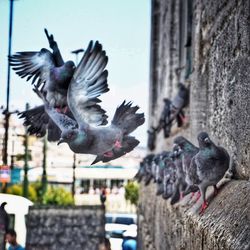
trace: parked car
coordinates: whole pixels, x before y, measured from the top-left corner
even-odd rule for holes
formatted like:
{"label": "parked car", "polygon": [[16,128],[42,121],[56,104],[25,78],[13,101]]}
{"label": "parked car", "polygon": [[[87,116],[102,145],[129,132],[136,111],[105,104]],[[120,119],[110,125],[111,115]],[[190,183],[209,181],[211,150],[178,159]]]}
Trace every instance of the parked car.
{"label": "parked car", "polygon": [[137,225],[137,215],[135,214],[118,214],[120,213],[115,214],[107,213],[105,217],[106,217],[106,222],[105,227],[106,237],[109,238],[111,245],[112,250],[121,250],[122,248],[122,244],[124,237],[124,233],[128,230],[130,230],[132,226],[137,228],[136,223]]}

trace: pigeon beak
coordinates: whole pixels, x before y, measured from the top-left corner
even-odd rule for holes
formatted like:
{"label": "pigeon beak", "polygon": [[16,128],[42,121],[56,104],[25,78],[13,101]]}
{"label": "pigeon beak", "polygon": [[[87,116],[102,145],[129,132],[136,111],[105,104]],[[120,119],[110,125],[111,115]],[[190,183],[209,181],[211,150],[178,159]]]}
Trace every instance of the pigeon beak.
{"label": "pigeon beak", "polygon": [[65,142],[63,138],[60,138],[57,144],[58,145],[59,145],[64,142]]}
{"label": "pigeon beak", "polygon": [[209,138],[207,136],[204,140],[204,141],[207,145],[209,142]]}

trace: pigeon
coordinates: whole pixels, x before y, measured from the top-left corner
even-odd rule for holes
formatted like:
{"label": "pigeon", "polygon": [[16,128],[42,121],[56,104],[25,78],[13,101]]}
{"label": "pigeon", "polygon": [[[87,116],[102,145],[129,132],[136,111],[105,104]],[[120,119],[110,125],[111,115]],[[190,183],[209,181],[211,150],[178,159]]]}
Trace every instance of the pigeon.
{"label": "pigeon", "polygon": [[[24,124],[27,128],[29,134],[34,134],[39,137],[43,137],[48,130],[48,141],[58,141],[60,138],[61,131],[58,127],[48,115],[45,111],[44,105],[42,105],[29,110],[19,113],[19,118],[24,118]],[[91,40],[85,53],[84,56],[85,59],[84,64],[91,69],[91,67],[98,66],[101,62],[101,67],[105,69],[108,59],[106,53],[102,48],[102,45],[98,41],[93,44]],[[92,103],[86,103],[84,107],[82,107],[85,113],[85,116],[88,116],[88,123],[96,125],[104,125],[108,124],[106,112],[97,104],[100,100],[96,98],[94,101],[95,105],[92,105]],[[68,107],[67,100],[65,104],[67,108],[63,113],[67,116],[74,120],[75,119],[71,111]],[[102,76],[104,83],[106,80],[109,73],[105,70]],[[129,139],[126,141],[131,145],[131,140]],[[106,92],[110,89],[106,88]],[[96,115],[90,115],[90,113],[94,114]],[[132,143],[135,143],[134,139]],[[50,106],[52,104],[49,102]],[[67,94],[67,92],[64,93]]]}
{"label": "pigeon", "polygon": [[136,180],[140,183],[141,182],[143,177],[145,174],[145,170],[144,161],[142,161],[141,163],[140,161],[140,166],[138,171],[134,177],[135,181]]}
{"label": "pigeon", "polygon": [[105,162],[115,159],[131,151],[139,144],[138,140],[130,135],[134,130],[145,122],[144,113],[137,113],[139,106],[134,106],[129,102],[123,101],[121,105],[116,109],[113,119],[109,126],[95,126],[90,123],[91,121],[98,124],[102,119],[103,113],[101,108],[97,103],[101,101],[97,98],[102,94],[108,91],[107,76],[107,71],[104,70],[107,62],[99,53],[89,53],[93,46],[89,46],[76,69],[68,88],[67,97],[67,102],[70,110],[76,120],[72,119],[66,115],[57,111],[42,94],[38,88],[35,88],[35,92],[41,97],[44,103],[45,109],[48,115],[61,130],[61,135],[58,144],[67,143],[70,149],[75,153],[97,155],[92,165],[100,161]]}
{"label": "pigeon", "polygon": [[144,182],[145,180],[145,185],[148,185],[153,177],[152,170],[152,162],[154,158],[155,155],[154,154],[150,154],[146,156],[144,160],[145,164],[144,162],[145,166],[145,175]]}
{"label": "pigeon", "polygon": [[148,138],[147,145],[150,151],[153,151],[155,148],[155,144],[156,136],[157,128],[155,128],[151,126],[149,130],[147,131],[148,135]]}
{"label": "pigeon", "polygon": [[181,151],[182,165],[183,170],[185,174],[185,181],[187,184],[188,185],[186,189],[183,193],[183,195],[186,195],[190,193],[190,192],[194,192],[198,191],[198,187],[195,184],[194,178],[196,178],[195,173],[195,169],[192,169],[190,164],[193,157],[198,153],[199,149],[189,141],[185,138],[183,136],[179,136],[174,139],[174,147],[177,146],[179,147]]}
{"label": "pigeon", "polygon": [[171,154],[169,153],[167,157],[165,157],[164,162],[165,162],[165,166],[163,174],[164,174],[163,183],[164,187],[164,191],[162,195],[163,199],[169,199],[174,193],[174,188],[176,180],[176,168],[174,164],[174,163],[171,158]]}
{"label": "pigeon", "polygon": [[26,78],[29,82],[31,79],[31,84],[37,87],[37,88],[41,87],[42,94],[46,96],[46,98],[52,107],[64,108],[67,104],[67,90],[70,82],[75,70],[75,64],[71,61],[63,62],[60,52],[55,41],[54,40],[53,35],[49,36],[47,31],[45,28],[45,33],[49,41],[51,47],[56,50],[52,54],[48,49],[43,48],[39,51],[33,51],[19,52],[9,57],[9,62],[13,69],[21,78]]}
{"label": "pigeon", "polygon": [[172,122],[175,118],[177,121],[177,123],[178,127],[182,126],[183,122],[184,122],[185,116],[183,110],[188,104],[189,102],[189,90],[181,83],[178,84],[178,89],[179,89],[177,94],[174,98],[171,103],[171,117],[170,121]]}
{"label": "pigeon", "polygon": [[186,175],[183,169],[182,162],[182,155],[181,157],[182,152],[179,146],[175,145],[172,152],[171,157],[176,167],[176,177],[175,190],[171,200],[171,203],[172,205],[178,202],[183,197],[183,193],[186,189],[187,188],[187,184],[185,180],[186,176]]}
{"label": "pigeon", "polygon": [[171,135],[170,134],[172,122],[170,119],[171,113],[171,101],[167,98],[165,98],[164,101],[164,107],[162,112],[161,115],[158,128],[157,127],[157,132],[159,132],[162,128],[164,131],[164,137],[167,138]]}
{"label": "pigeon", "polygon": [[169,155],[171,153],[167,151],[163,151],[162,153],[158,155],[157,160],[156,176],[155,177],[157,186],[157,190],[156,195],[162,195],[164,192],[164,182],[163,184],[164,176],[164,170],[166,166],[165,163],[165,157],[166,159]]}
{"label": "pigeon", "polygon": [[202,200],[202,207],[200,213],[204,212],[208,205],[208,201],[206,199],[206,191],[208,186],[214,186],[215,196],[218,191],[216,184],[222,179],[226,172],[229,168],[230,162],[230,157],[227,151],[222,147],[215,145],[206,132],[200,132],[197,137],[199,145],[199,151],[194,157],[191,164],[192,168],[196,168],[197,179],[196,183],[200,189]]}
{"label": "pigeon", "polygon": [[1,229],[2,229],[6,232],[8,230],[9,226],[9,216],[5,209],[5,205],[8,203],[4,202],[3,202],[0,207],[0,223]]}

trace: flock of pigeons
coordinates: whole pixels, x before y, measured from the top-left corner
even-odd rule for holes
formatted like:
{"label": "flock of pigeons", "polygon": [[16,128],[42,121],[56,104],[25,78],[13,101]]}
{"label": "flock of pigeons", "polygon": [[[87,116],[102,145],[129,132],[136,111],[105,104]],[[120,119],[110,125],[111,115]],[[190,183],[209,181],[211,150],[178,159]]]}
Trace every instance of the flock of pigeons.
{"label": "flock of pigeons", "polygon": [[20,113],[19,117],[24,119],[24,123],[29,133],[41,137],[47,135],[49,141],[57,141],[58,144],[66,142],[74,153],[89,154],[97,155],[92,165],[100,161],[107,162],[116,158],[120,157],[134,149],[140,143],[137,139],[129,134],[145,122],[144,113],[137,113],[139,106],[132,106],[131,102],[123,102],[116,110],[113,118],[109,126],[104,126],[108,123],[106,111],[101,108],[99,96],[104,93],[109,91],[107,82],[108,72],[105,68],[108,62],[108,58],[100,43],[96,42],[90,41],[88,46],[80,62],[77,66],[71,61],[64,62],[53,35],[49,35],[48,31],[45,28],[45,33],[53,53],[44,48],[36,52],[19,52],[9,57],[10,64],[15,72],[21,77],[32,83],[34,92],[43,100],[43,105],[25,111]]}
{"label": "flock of pigeons", "polygon": [[172,151],[165,151],[159,154],[150,154],[145,157],[141,163],[138,171],[135,177],[140,183],[143,179],[147,186],[153,178],[157,186],[157,195],[161,195],[165,199],[170,199],[172,205],[179,201],[186,195],[192,193],[192,198],[197,191],[196,202],[202,197],[202,206],[200,212],[202,214],[209,204],[206,198],[206,191],[209,185],[214,187],[214,196],[218,193],[217,183],[224,177],[226,172],[231,169],[230,157],[227,151],[223,148],[217,145],[211,140],[206,132],[200,132],[197,137],[199,146],[198,148],[188,140],[182,136],[179,136],[174,139],[174,143]]}

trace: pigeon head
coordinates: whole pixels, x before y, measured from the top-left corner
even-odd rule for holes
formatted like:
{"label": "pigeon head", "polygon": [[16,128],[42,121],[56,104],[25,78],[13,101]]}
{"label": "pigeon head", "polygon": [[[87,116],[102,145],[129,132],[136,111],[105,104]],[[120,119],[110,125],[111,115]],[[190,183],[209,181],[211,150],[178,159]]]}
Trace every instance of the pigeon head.
{"label": "pigeon head", "polygon": [[66,70],[67,73],[71,76],[72,76],[74,72],[76,67],[75,66],[74,62],[72,61],[67,61],[64,66],[65,66]]}
{"label": "pigeon head", "polygon": [[78,130],[76,129],[67,129],[69,130],[64,130],[61,135],[61,137],[58,142],[57,145],[61,144],[62,143],[69,143],[76,139],[78,135]]}
{"label": "pigeon head", "polygon": [[212,143],[212,142],[209,137],[209,135],[205,132],[200,132],[197,137],[198,143],[199,143],[199,147],[203,148],[206,147],[210,146]]}

